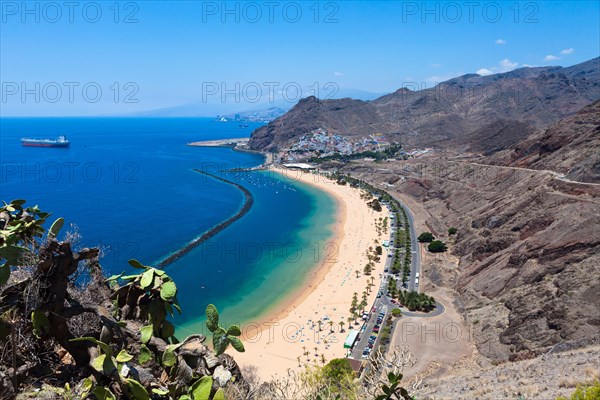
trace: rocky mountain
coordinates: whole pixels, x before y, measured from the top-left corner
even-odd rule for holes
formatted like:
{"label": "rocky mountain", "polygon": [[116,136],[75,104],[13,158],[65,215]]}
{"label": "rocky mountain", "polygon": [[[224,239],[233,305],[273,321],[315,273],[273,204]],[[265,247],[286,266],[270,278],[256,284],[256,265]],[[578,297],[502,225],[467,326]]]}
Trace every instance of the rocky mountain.
{"label": "rocky mountain", "polygon": [[420,147],[453,147],[459,150],[490,154],[514,144],[527,137],[536,131],[574,113],[582,107],[600,99],[600,58],[596,58],[567,68],[556,66],[518,69],[510,72],[486,76],[468,74],[441,83],[432,88],[416,91],[404,88],[369,102],[349,99],[325,100],[309,97],[298,102],[288,113],[253,132],[249,145],[252,149],[276,152],[289,146],[305,133],[320,128],[348,137],[362,137],[378,133],[388,136],[392,140]]}
{"label": "rocky mountain", "polygon": [[563,174],[569,179],[586,182],[600,182],[600,100],[582,109],[574,115],[564,119],[547,129],[537,132],[526,139],[495,155],[488,160],[494,163],[502,165],[510,165],[544,170],[553,170]]}

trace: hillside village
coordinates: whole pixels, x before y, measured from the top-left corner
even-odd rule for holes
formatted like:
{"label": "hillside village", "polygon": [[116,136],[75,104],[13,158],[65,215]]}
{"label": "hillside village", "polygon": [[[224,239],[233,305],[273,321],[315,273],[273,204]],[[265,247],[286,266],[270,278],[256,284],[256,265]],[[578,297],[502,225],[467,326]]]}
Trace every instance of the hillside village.
{"label": "hillside village", "polygon": [[294,162],[327,158],[325,157],[341,156],[362,155],[367,158],[374,153],[378,153],[387,151],[398,157],[405,159],[411,157],[416,157],[428,153],[432,149],[418,149],[410,151],[398,150],[402,148],[400,144],[390,141],[387,137],[382,134],[375,134],[367,136],[342,135],[328,130],[324,128],[318,128],[303,135],[287,149],[283,150],[279,156],[279,162]]}

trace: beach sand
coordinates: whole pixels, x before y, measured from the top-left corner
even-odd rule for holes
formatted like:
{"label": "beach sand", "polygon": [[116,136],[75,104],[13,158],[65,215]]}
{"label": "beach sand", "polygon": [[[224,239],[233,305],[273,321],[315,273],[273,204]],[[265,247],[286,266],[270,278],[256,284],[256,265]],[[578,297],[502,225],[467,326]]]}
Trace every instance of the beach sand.
{"label": "beach sand", "polygon": [[[369,281],[373,281],[374,285],[368,296],[366,310],[370,310],[377,294],[385,262],[386,250],[370,276],[363,275],[363,268],[368,261],[366,253],[369,246],[376,247],[375,240],[380,244],[389,235],[379,236],[374,222],[381,217],[387,217],[387,212],[376,212],[367,206],[365,200],[360,198],[360,191],[346,185],[342,186],[322,176],[290,170],[275,170],[288,178],[298,180],[317,187],[333,196],[338,204],[338,212],[334,235],[327,247],[323,259],[303,286],[260,322],[245,326],[243,339],[246,353],[235,353],[232,349],[228,350],[241,366],[255,366],[257,374],[262,380],[286,376],[289,370],[300,371],[307,365],[323,365],[323,356],[326,361],[347,356],[347,350],[342,347],[348,333],[348,320],[353,294],[357,292],[359,304]],[[360,329],[361,325],[352,325],[352,329]],[[320,332],[318,324],[319,319],[322,323]],[[344,321],[343,332],[340,324]]]}
{"label": "beach sand", "polygon": [[187,143],[187,146],[204,147],[229,147],[245,145],[248,143],[249,139],[247,136],[243,138],[233,138],[214,140],[201,141],[195,142]]}

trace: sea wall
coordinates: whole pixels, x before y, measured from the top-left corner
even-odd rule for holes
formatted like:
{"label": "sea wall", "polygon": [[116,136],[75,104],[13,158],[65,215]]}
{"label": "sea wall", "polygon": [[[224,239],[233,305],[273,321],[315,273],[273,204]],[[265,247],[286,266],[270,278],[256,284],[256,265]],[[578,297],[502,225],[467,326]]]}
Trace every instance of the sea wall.
{"label": "sea wall", "polygon": [[223,230],[246,214],[252,207],[254,200],[252,194],[246,188],[239,184],[234,182],[198,169],[194,169],[195,172],[208,176],[213,179],[232,185],[241,191],[244,195],[244,204],[234,215],[210,229],[198,237],[189,242],[180,249],[172,253],[157,263],[156,265],[160,267],[165,267],[189,252],[194,248]]}

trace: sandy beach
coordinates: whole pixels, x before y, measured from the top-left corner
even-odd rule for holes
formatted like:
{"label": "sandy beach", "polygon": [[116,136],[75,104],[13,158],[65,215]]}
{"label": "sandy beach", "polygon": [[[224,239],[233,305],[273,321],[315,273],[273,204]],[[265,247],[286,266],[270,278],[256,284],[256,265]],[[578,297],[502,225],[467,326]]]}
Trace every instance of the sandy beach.
{"label": "sandy beach", "polygon": [[[348,351],[343,346],[347,334],[353,293],[357,293],[359,303],[369,282],[373,282],[374,286],[367,298],[367,311],[373,303],[380,284],[386,256],[385,251],[370,276],[363,275],[363,268],[368,261],[366,252],[369,246],[376,247],[375,240],[380,243],[386,238],[379,235],[374,221],[388,215],[384,212],[376,212],[367,206],[365,200],[360,198],[360,191],[347,186],[342,186],[324,177],[292,170],[275,170],[290,179],[298,180],[317,187],[333,196],[338,204],[338,212],[334,235],[323,254],[323,259],[303,286],[266,317],[253,324],[246,324],[243,330],[245,334],[244,341],[246,353],[234,353],[236,361],[243,366],[256,366],[259,377],[264,380],[286,375],[288,370],[299,371],[307,365],[320,365],[334,358],[345,357]],[[360,329],[360,325],[352,325],[351,328]]]}
{"label": "sandy beach", "polygon": [[248,136],[243,138],[234,138],[215,140],[199,141],[195,142],[187,143],[187,146],[200,147],[233,147],[246,145],[249,140]]}

